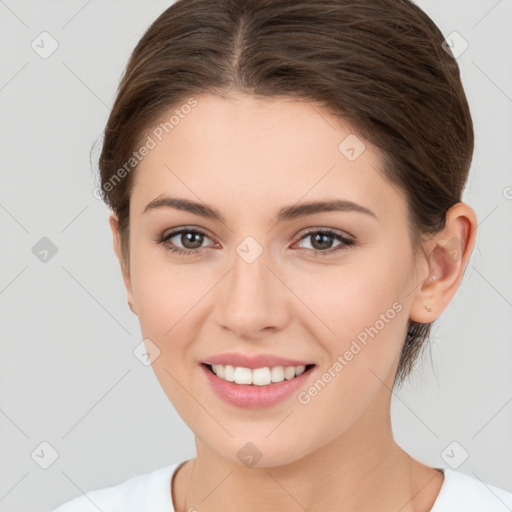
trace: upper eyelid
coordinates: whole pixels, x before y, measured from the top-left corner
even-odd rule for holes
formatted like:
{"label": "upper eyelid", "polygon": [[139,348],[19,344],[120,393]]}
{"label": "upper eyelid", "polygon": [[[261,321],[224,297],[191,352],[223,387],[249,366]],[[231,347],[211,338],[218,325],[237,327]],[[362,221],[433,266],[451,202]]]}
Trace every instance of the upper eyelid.
{"label": "upper eyelid", "polygon": [[207,231],[199,228],[179,227],[181,228],[175,228],[163,233],[162,236],[163,239],[169,239],[174,237],[175,236],[185,232],[193,232],[197,233],[202,234],[213,240],[213,237],[210,236]]}
{"label": "upper eyelid", "polygon": [[319,232],[331,232],[344,238],[351,239],[351,240],[355,238],[354,236],[345,231],[334,228],[326,227],[314,227],[306,229],[296,236],[304,237],[304,236]]}

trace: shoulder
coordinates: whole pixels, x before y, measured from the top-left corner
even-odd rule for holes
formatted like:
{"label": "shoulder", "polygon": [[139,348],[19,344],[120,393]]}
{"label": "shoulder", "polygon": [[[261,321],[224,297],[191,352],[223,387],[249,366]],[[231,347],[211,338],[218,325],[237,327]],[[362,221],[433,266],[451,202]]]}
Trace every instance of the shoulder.
{"label": "shoulder", "polygon": [[452,512],[455,510],[464,510],[464,512],[510,512],[512,509],[512,492],[486,483],[477,478],[449,469],[443,469],[445,479],[431,512]]}
{"label": "shoulder", "polygon": [[133,512],[147,509],[150,505],[153,512],[173,512],[170,485],[171,478],[175,471],[183,462],[178,462],[158,469],[151,472],[134,476],[116,485],[90,491],[57,507],[51,512],[96,512],[100,510],[104,512]]}

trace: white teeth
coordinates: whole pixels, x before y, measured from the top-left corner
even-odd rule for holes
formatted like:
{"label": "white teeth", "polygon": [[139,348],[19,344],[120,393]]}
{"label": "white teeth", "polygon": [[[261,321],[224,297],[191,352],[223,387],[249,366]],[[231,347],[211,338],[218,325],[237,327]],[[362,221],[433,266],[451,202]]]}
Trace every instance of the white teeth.
{"label": "white teeth", "polygon": [[227,381],[248,385],[252,384],[262,386],[280,382],[284,380],[289,380],[301,374],[305,371],[305,366],[289,367],[278,366],[270,368],[265,367],[252,370],[244,367],[236,367],[229,365],[213,364],[212,367],[213,372],[220,378]]}

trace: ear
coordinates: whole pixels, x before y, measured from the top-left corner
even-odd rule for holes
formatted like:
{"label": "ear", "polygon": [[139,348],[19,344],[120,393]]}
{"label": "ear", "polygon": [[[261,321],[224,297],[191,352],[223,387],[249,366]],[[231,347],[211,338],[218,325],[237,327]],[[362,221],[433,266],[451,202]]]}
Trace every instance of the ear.
{"label": "ear", "polygon": [[477,221],[475,213],[471,207],[464,203],[457,203],[448,210],[444,228],[431,239],[427,243],[425,247],[427,257],[422,269],[423,275],[419,275],[420,283],[416,286],[410,312],[410,320],[420,323],[429,323],[437,319],[446,308],[454,296],[459,286],[476,240]]}
{"label": "ear", "polygon": [[118,219],[113,213],[109,217],[109,223],[112,231],[113,239],[113,248],[120,265],[123,279],[126,289],[129,307],[134,314],[137,314],[134,305],[134,301],[132,291],[130,271],[128,266],[123,258],[121,247],[121,239]]}

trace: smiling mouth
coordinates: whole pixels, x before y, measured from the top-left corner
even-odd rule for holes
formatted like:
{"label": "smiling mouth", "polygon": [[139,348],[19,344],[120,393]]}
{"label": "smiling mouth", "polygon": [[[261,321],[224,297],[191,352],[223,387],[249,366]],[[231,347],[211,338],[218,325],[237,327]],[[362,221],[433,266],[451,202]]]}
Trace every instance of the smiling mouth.
{"label": "smiling mouth", "polygon": [[[256,371],[243,367],[235,367],[228,365],[212,365],[205,363],[200,363],[211,373],[221,380],[235,384],[257,387],[276,384],[298,377],[304,373],[309,372],[316,364],[310,364],[299,367],[275,367],[271,368],[267,367],[257,369]],[[231,366],[229,370],[225,373],[226,366]],[[217,371],[212,367],[215,366]]]}

